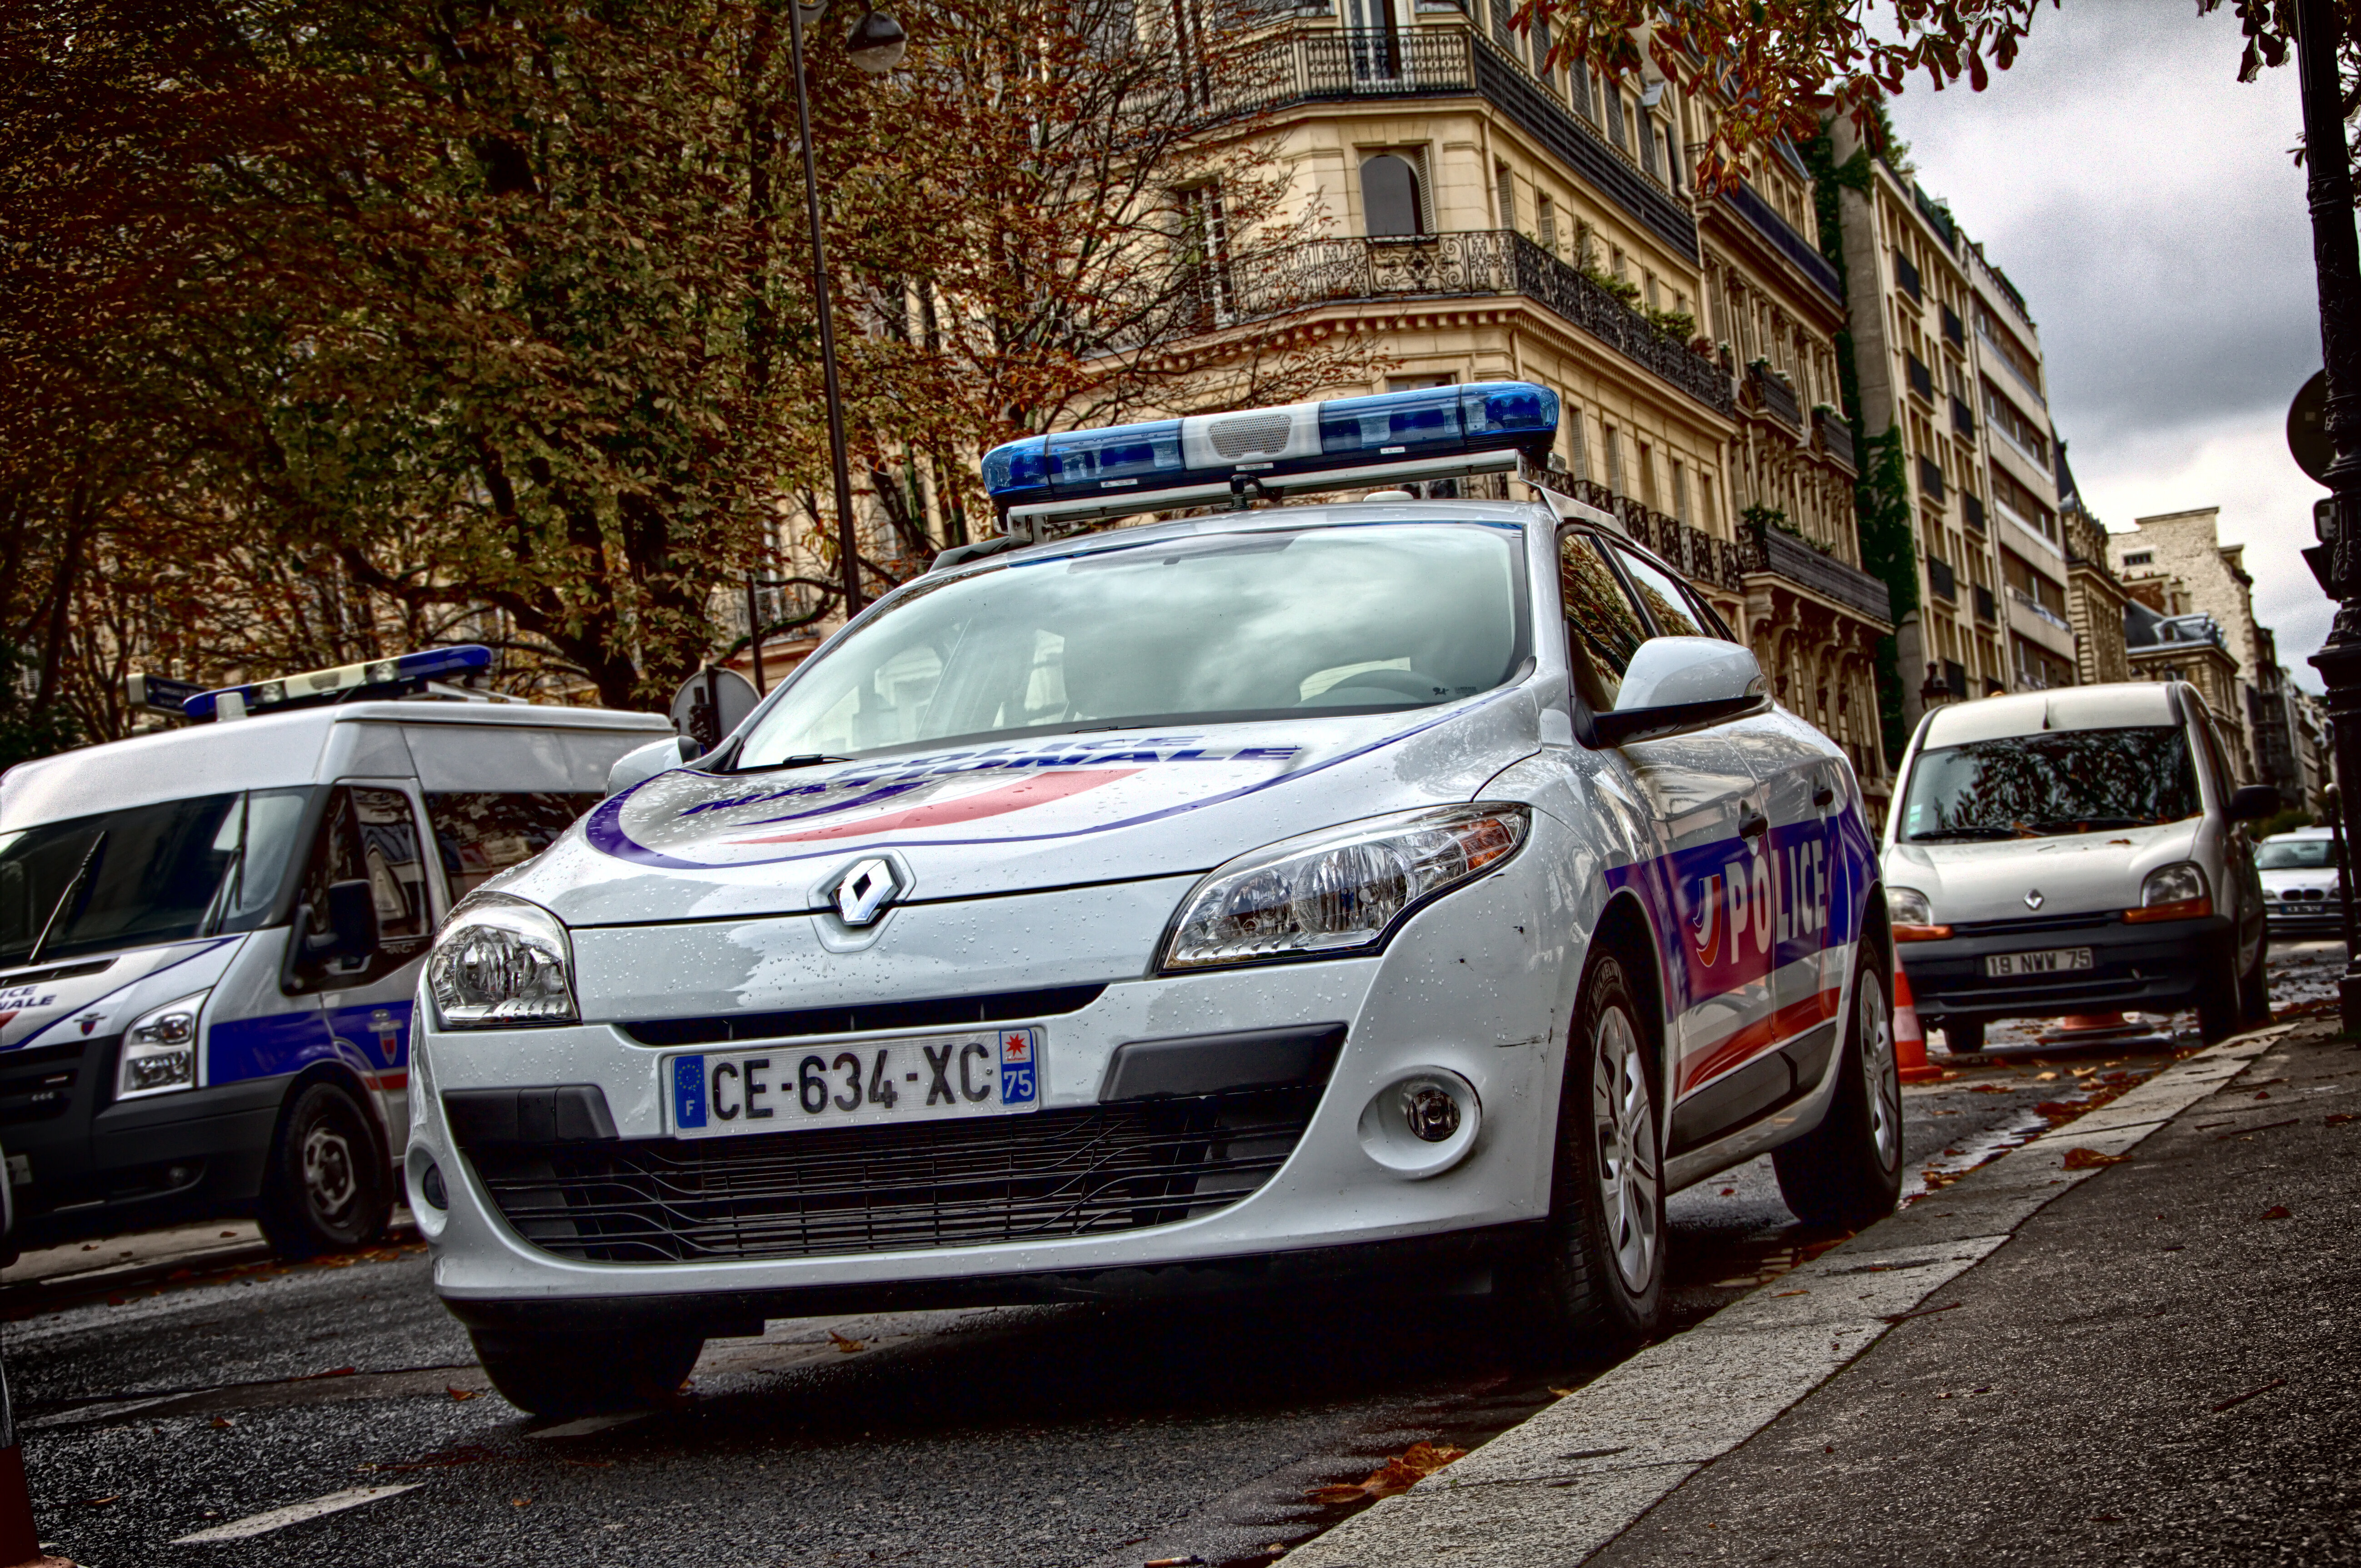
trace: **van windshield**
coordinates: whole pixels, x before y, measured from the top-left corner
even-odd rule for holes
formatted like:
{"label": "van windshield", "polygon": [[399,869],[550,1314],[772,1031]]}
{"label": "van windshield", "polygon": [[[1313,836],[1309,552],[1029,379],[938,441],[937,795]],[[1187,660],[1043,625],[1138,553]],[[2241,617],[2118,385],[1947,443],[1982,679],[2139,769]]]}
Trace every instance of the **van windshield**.
{"label": "van windshield", "polygon": [[1913,766],[1900,836],[1909,841],[1992,839],[2117,830],[2181,819],[2202,812],[2193,760],[2179,726],[2160,726],[2046,732],[1922,751]]}
{"label": "van windshield", "polygon": [[2329,838],[2268,840],[2257,848],[2255,863],[2257,870],[2314,870],[2326,869],[2341,863],[2334,840]]}
{"label": "van windshield", "polygon": [[1504,684],[1523,657],[1516,531],[1474,524],[1417,523],[1184,536],[948,577],[920,586],[804,672],[751,732],[734,762],[741,770],[913,745],[1100,729],[1406,710],[1455,700]]}
{"label": "van windshield", "polygon": [[130,808],[0,834],[0,968],[40,959],[118,950],[261,925],[280,887],[311,791],[295,789],[213,795]]}

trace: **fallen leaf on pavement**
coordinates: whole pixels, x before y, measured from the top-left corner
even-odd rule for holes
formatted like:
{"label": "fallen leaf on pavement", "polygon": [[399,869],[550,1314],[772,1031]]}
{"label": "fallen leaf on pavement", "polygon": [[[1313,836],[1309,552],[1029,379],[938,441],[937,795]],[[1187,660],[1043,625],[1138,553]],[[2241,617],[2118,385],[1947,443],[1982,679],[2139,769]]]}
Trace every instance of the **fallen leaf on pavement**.
{"label": "fallen leaf on pavement", "polygon": [[2260,1218],[2267,1221],[2291,1218],[2291,1212],[2285,1205],[2275,1205],[2262,1214]]}
{"label": "fallen leaf on pavement", "polygon": [[2254,1096],[2255,1100],[2268,1100],[2272,1098],[2268,1091],[2257,1091]]}
{"label": "fallen leaf on pavement", "polygon": [[1204,1560],[1201,1556],[1190,1555],[1148,1561],[1143,1568],[1202,1568]]}
{"label": "fallen leaf on pavement", "polygon": [[235,1239],[236,1233],[233,1231],[224,1231],[220,1233],[220,1239]]}
{"label": "fallen leaf on pavement", "polygon": [[461,1388],[457,1387],[446,1387],[446,1392],[455,1402],[462,1402],[479,1397],[479,1391]]}
{"label": "fallen leaf on pavement", "polygon": [[1412,1444],[1404,1453],[1389,1460],[1386,1465],[1357,1485],[1341,1485],[1318,1487],[1306,1493],[1307,1499],[1332,1504],[1357,1501],[1365,1497],[1381,1498],[1404,1493],[1421,1480],[1441,1470],[1466,1453],[1466,1450],[1422,1442]]}
{"label": "fallen leaf on pavement", "polygon": [[2054,1071],[2044,1071],[2035,1075],[2037,1081],[2050,1081],[2055,1080],[2059,1075]]}
{"label": "fallen leaf on pavement", "polygon": [[528,1497],[511,1498],[511,1506],[517,1508],[529,1507],[533,1499]]}
{"label": "fallen leaf on pavement", "polygon": [[1986,1083],[1970,1086],[1970,1091],[1990,1094],[2005,1094],[2012,1091],[2006,1085]]}
{"label": "fallen leaf on pavement", "polygon": [[225,1417],[215,1416],[209,1423],[213,1429],[229,1429],[234,1426],[234,1422]]}
{"label": "fallen leaf on pavement", "polygon": [[2332,1126],[2350,1124],[2356,1120],[2354,1113],[2331,1113],[2325,1116],[2323,1124]]}
{"label": "fallen leaf on pavement", "polygon": [[120,1499],[120,1493],[83,1499],[83,1507],[103,1507]]}
{"label": "fallen leaf on pavement", "polygon": [[2088,1147],[2075,1146],[2065,1152],[2061,1167],[2069,1171],[2097,1168],[2128,1161],[2132,1157],[2125,1155],[2108,1155]]}
{"label": "fallen leaf on pavement", "polygon": [[844,1336],[831,1329],[827,1332],[830,1342],[840,1353],[850,1354],[862,1352],[868,1348],[863,1341]]}
{"label": "fallen leaf on pavement", "polygon": [[2272,1379],[2257,1387],[2230,1398],[2213,1406],[2212,1413],[2221,1413],[2272,1389],[2285,1386],[2285,1377]]}
{"label": "fallen leaf on pavement", "polygon": [[1799,1296],[1810,1293],[1808,1288],[1798,1288],[1796,1289],[1774,1293],[1774,1299],[1778,1299]]}
{"label": "fallen leaf on pavement", "polygon": [[1731,1196],[1736,1194],[1736,1188],[1726,1187],[1721,1189],[1719,1195],[1723,1196]]}

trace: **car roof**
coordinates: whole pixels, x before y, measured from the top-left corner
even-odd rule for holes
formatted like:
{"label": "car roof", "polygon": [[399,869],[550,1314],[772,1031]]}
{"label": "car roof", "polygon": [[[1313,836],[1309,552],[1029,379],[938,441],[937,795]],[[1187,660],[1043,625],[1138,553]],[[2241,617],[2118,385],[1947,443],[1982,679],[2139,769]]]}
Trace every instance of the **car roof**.
{"label": "car roof", "polygon": [[1930,716],[1921,745],[1928,749],[2055,731],[2172,725],[2178,721],[2168,684],[2134,682],[1994,696],[1960,705],[1938,707]]}
{"label": "car roof", "polygon": [[1555,521],[1550,509],[1539,502],[1408,499],[1259,507],[1249,510],[1211,512],[1174,521],[1116,527],[1065,536],[989,556],[958,563],[953,571],[988,561],[998,564],[1061,557],[1096,549],[1129,547],[1162,540],[1301,528],[1411,522],[1465,522],[1525,528]]}
{"label": "car roof", "polygon": [[2268,843],[2285,840],[2313,840],[2333,839],[2336,834],[2333,828],[2314,826],[2297,828],[2268,836],[2261,841]]}
{"label": "car roof", "polygon": [[[340,704],[167,729],[83,748],[18,764],[0,776],[0,828],[11,829],[201,795],[324,783],[324,769],[381,771],[375,763],[380,754],[398,759],[397,773],[412,771],[406,749],[392,726],[585,733],[644,732],[650,740],[674,731],[664,716],[606,709],[449,700],[390,700]],[[385,736],[394,751],[381,754],[361,739],[370,732]],[[336,744],[340,731],[354,743]]]}

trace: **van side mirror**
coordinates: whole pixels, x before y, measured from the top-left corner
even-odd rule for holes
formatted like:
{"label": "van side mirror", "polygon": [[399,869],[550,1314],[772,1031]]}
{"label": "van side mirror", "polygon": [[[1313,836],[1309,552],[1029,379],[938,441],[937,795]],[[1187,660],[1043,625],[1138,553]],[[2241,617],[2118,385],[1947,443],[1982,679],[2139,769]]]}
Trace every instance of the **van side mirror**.
{"label": "van side mirror", "polygon": [[2276,789],[2268,785],[2251,784],[2238,788],[2233,795],[2227,807],[2227,814],[2233,821],[2257,821],[2275,815],[2282,808],[2280,796]]}
{"label": "van side mirror", "polygon": [[322,956],[346,959],[363,959],[376,951],[379,942],[379,926],[371,883],[365,879],[349,879],[330,883],[326,891],[326,927],[321,946],[313,950]]}
{"label": "van side mirror", "polygon": [[1769,709],[1763,676],[1752,651],[1736,643],[1703,637],[1660,637],[1642,643],[1626,670],[1613,711],[1590,716],[1593,745],[1618,746],[1754,715]]}
{"label": "van side mirror", "polygon": [[628,751],[610,766],[605,792],[609,797],[691,760],[702,753],[696,741],[685,735],[669,737]]}

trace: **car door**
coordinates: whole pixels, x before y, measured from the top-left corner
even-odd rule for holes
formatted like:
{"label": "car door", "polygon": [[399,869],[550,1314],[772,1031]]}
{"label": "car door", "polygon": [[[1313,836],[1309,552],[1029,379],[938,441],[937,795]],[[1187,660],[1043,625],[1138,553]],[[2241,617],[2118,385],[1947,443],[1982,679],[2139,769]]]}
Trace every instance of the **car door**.
{"label": "car door", "polygon": [[[1654,919],[1664,966],[1670,1152],[1676,1154],[1719,1131],[1719,1101],[1683,1104],[1751,1054],[1752,1038],[1768,1014],[1768,885],[1740,814],[1753,782],[1722,725],[1614,748],[1620,769],[1654,837],[1631,864],[1609,872],[1609,886],[1631,886]],[[1567,528],[1559,534],[1560,583],[1577,699],[1597,712],[1611,709],[1631,656],[1653,636],[1704,634],[1675,598],[1660,608],[1651,604],[1628,568],[1634,559],[1587,529]]]}

